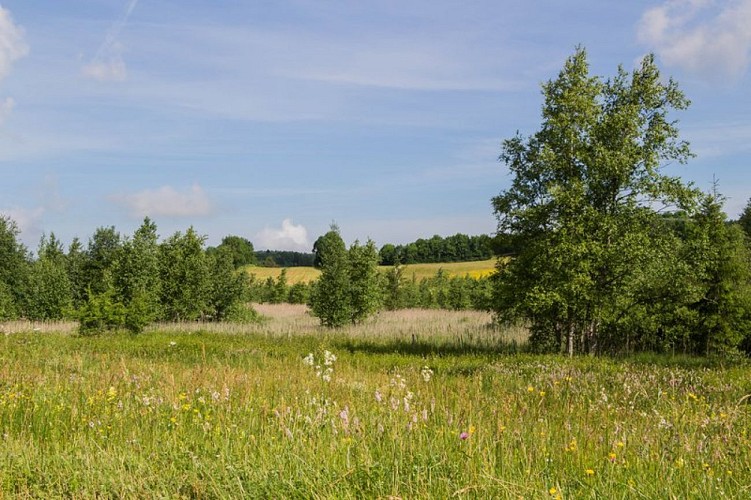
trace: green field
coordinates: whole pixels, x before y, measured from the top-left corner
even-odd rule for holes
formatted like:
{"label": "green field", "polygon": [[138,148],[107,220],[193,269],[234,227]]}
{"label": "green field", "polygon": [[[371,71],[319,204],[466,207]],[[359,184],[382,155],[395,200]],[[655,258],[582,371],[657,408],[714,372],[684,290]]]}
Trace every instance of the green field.
{"label": "green field", "polygon": [[[448,263],[414,264],[404,266],[404,276],[410,279],[414,275],[417,280],[434,276],[439,269],[443,269],[449,276],[470,276],[476,278],[489,275],[495,270],[496,258],[483,261]],[[292,267],[287,269],[287,279],[289,284],[294,284],[300,282],[310,282],[315,280],[320,276],[320,271],[312,267]],[[281,268],[272,268],[253,266],[244,267],[245,271],[260,280],[264,280],[270,277],[277,279],[281,272]],[[380,266],[381,271],[387,271],[391,266]]]}
{"label": "green field", "polygon": [[[526,333],[490,329],[485,313],[411,310],[383,313],[366,324],[332,333],[320,329],[302,306],[258,306],[269,319],[262,325],[160,325],[139,336],[115,334],[83,339],[67,333],[71,325],[0,324],[0,497],[143,498],[748,498],[751,493],[751,368],[748,363],[689,358],[633,358],[620,360],[586,357],[533,356],[516,352]],[[323,363],[326,350],[337,356],[328,366]],[[304,361],[313,352],[313,366]]]}

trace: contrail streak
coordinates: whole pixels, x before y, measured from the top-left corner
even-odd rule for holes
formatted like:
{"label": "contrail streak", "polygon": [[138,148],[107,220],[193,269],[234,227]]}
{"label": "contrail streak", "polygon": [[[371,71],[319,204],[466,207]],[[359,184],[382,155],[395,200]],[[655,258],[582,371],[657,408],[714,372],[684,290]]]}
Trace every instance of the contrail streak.
{"label": "contrail streak", "polygon": [[103,56],[107,54],[115,43],[120,33],[140,0],[129,0],[123,13],[119,19],[113,23],[112,27],[109,30],[103,42],[100,46],[93,59],[93,61],[100,61]]}

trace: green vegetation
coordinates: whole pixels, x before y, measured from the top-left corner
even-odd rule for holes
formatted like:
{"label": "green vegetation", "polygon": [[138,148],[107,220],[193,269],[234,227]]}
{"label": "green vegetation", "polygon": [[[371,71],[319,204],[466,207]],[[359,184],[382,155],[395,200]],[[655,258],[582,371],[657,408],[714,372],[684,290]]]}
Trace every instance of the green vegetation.
{"label": "green vegetation", "polygon": [[[670,111],[686,109],[688,102],[673,80],[663,81],[651,55],[644,58],[640,66],[630,74],[621,68],[613,79],[605,80],[590,75],[585,50],[579,49],[567,61],[558,78],[543,85],[544,102],[541,129],[528,138],[517,136],[504,142],[501,158],[513,174],[512,186],[492,200],[500,230],[518,251],[515,258],[499,262],[493,308],[502,322],[520,321],[530,326],[533,346],[540,351],[576,353],[628,352],[643,350],[677,350],[696,353],[724,352],[733,349],[751,335],[749,282],[751,255],[740,230],[728,226],[718,195],[703,195],[677,178],[663,174],[665,163],[684,163],[691,155],[687,142],[681,141]],[[681,224],[676,225],[658,213],[668,207],[679,207]]]}
{"label": "green vegetation", "polygon": [[308,302],[311,309],[311,314],[319,318],[322,325],[329,327],[341,327],[348,323],[359,324],[379,309],[381,301],[378,270],[378,252],[373,242],[369,241],[363,247],[357,241],[347,250],[336,226],[332,225],[331,230],[315,242],[314,249],[317,262],[321,270],[321,277],[312,285]]}
{"label": "green vegetation", "polygon": [[494,247],[498,245],[489,235],[470,236],[460,233],[446,238],[436,235],[429,239],[419,239],[414,242],[404,245],[384,244],[380,250],[380,260],[383,265],[392,266],[398,264],[465,262],[471,261],[486,260],[492,257],[494,253]]}
{"label": "green vegetation", "polygon": [[124,328],[136,334],[155,321],[231,320],[244,321],[255,320],[254,314],[245,304],[248,299],[248,279],[246,274],[234,271],[238,256],[226,237],[223,245],[211,251],[204,250],[205,239],[191,228],[183,234],[178,232],[160,243],[155,224],[147,217],[131,238],[123,237],[112,227],[97,228],[85,249],[78,239],[74,239],[66,254],[62,245],[53,233],[41,239],[35,260],[17,240],[18,232],[16,225],[7,218],[0,219],[0,320],[26,319],[31,320],[51,320],[72,319],[79,320],[81,332],[88,335]]}
{"label": "green vegetation", "polygon": [[696,357],[609,358],[514,355],[509,332],[488,329],[488,314],[408,311],[382,313],[378,321],[334,331],[322,329],[299,307],[283,305],[260,308],[270,319],[263,325],[166,325],[137,336],[119,333],[85,338],[50,332],[10,333],[0,336],[0,497],[103,497],[300,498],[400,497],[405,498],[737,498],[751,495],[751,408],[748,404],[750,365]]}

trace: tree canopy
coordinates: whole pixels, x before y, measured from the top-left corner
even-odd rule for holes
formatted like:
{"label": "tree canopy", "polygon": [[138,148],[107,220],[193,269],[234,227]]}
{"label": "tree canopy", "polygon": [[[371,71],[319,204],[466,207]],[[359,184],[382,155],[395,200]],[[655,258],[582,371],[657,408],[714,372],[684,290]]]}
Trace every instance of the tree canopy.
{"label": "tree canopy", "polygon": [[[543,100],[541,128],[529,137],[516,136],[503,142],[501,157],[513,176],[512,186],[493,199],[499,234],[505,235],[519,252],[515,259],[499,261],[493,308],[502,320],[526,320],[531,326],[533,343],[545,349],[590,352],[620,347],[629,340],[623,319],[656,297],[644,292],[654,286],[654,278],[669,273],[676,236],[660,229],[658,210],[664,206],[694,210],[700,193],[677,178],[664,174],[665,163],[685,163],[691,156],[688,143],[680,139],[676,124],[669,116],[673,110],[683,110],[690,104],[673,80],[663,80],[650,54],[630,74],[620,67],[614,77],[606,80],[590,75],[586,51],[579,47],[566,63],[557,78],[542,85]],[[659,296],[670,291],[663,288],[653,291]]]}

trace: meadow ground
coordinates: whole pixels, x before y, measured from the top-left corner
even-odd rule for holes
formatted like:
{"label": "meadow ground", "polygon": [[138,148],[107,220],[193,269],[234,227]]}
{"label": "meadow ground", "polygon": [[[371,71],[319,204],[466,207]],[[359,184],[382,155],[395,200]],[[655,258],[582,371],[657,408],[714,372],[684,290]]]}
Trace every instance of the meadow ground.
{"label": "meadow ground", "polygon": [[585,357],[534,356],[516,352],[525,332],[493,330],[485,313],[410,310],[383,314],[366,324],[334,332],[321,330],[301,306],[258,306],[270,319],[262,325],[159,325],[136,337],[125,333],[86,338],[73,335],[74,325],[0,324],[0,497],[374,498],[748,498],[751,494],[751,368],[747,363],[695,358],[635,357],[621,360]]}
{"label": "meadow ground", "polygon": [[[467,275],[474,278],[486,277],[495,271],[496,258],[482,261],[446,263],[412,264],[404,266],[404,276],[409,279],[415,278],[418,282],[423,279],[433,277],[439,269],[443,269],[448,276],[456,276],[463,277]],[[316,280],[320,275],[320,271],[312,267],[289,267],[287,271],[287,279],[289,284],[294,284],[300,282],[310,282]],[[270,277],[277,279],[281,273],[281,268],[272,268],[252,266],[248,266],[243,269],[249,274],[253,275],[259,280],[264,280]],[[392,266],[378,266],[383,273],[389,270]]]}

